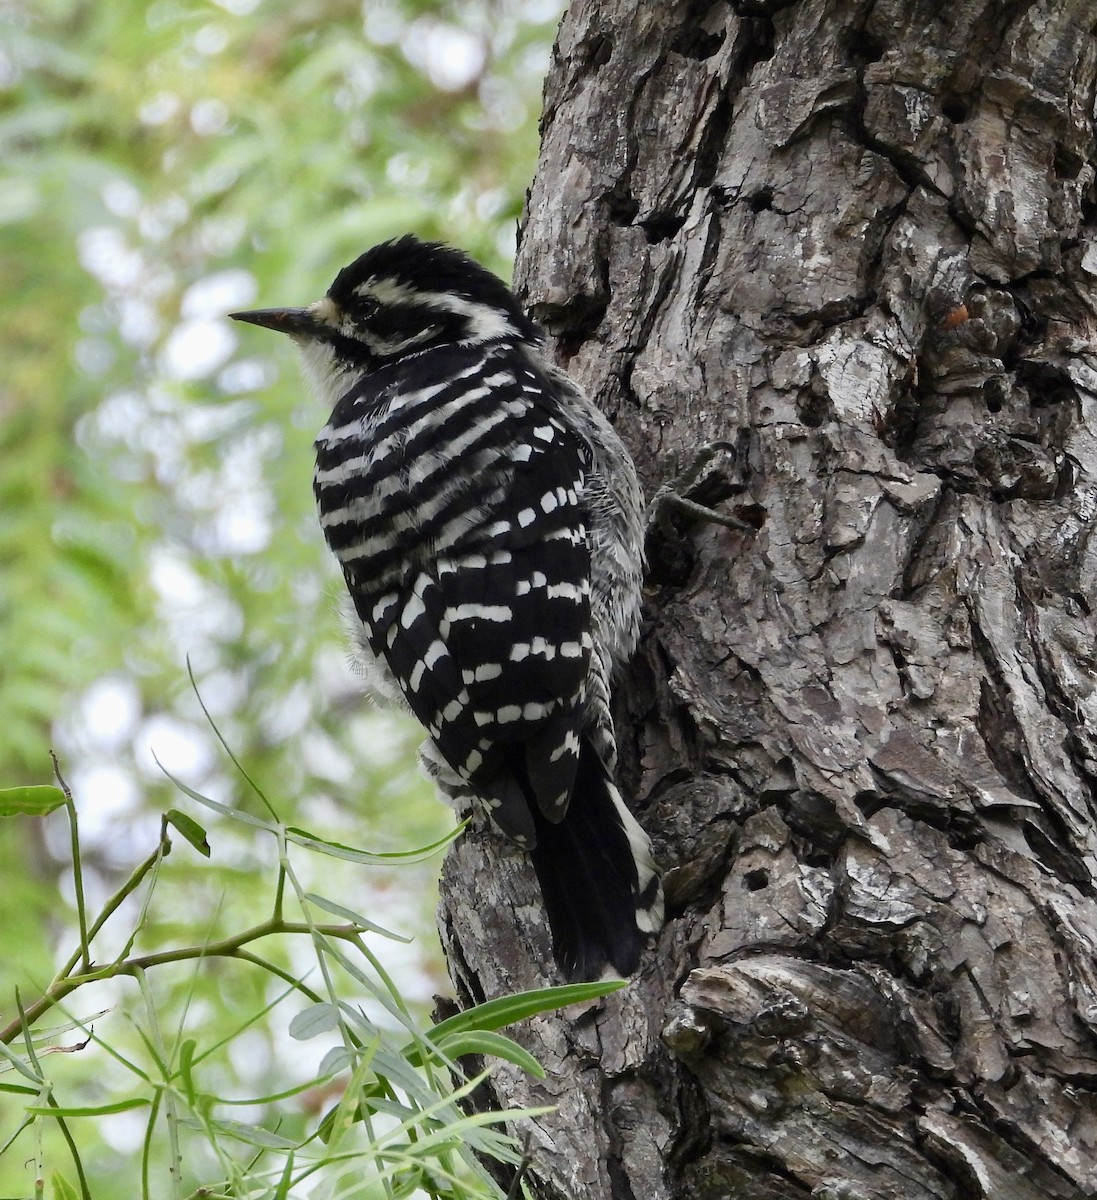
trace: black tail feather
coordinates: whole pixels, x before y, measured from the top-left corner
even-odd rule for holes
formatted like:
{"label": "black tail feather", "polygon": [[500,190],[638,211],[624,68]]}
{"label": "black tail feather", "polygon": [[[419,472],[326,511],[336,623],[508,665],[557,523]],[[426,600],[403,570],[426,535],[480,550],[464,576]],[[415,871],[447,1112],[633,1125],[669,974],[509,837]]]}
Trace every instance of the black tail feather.
{"label": "black tail feather", "polygon": [[536,841],[531,856],[543,897],[557,963],[571,981],[599,979],[608,967],[625,977],[634,973],[638,967],[646,931],[658,926],[663,918],[661,893],[644,837],[636,825],[630,837],[619,796],[594,748],[583,740],[573,794],[562,822],[552,824],[533,806]]}

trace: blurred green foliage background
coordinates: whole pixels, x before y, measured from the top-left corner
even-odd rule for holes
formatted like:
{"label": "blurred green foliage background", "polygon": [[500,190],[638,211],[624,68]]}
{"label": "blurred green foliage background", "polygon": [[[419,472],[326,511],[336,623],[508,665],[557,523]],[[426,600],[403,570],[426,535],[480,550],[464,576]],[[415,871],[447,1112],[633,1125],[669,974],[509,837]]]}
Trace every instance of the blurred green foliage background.
{"label": "blurred green foliage background", "polygon": [[[338,269],[376,241],[410,230],[461,245],[507,278],[516,222],[535,163],[540,92],[563,0],[0,0],[0,787],[51,780],[50,749],[56,750],[80,811],[89,898],[101,899],[156,842],[160,810],[189,804],[165,779],[156,760],[202,793],[247,810],[252,802],[218,744],[187,681],[188,658],[201,696],[225,738],[288,820],[370,849],[399,849],[433,840],[453,823],[414,771],[415,730],[366,703],[348,666],[335,601],[339,588],[314,519],[310,487],[312,438],[326,417],[305,393],[289,345],[224,318],[236,307],[305,303],[321,295]],[[0,822],[0,1017],[11,1020],[13,988],[35,995],[74,940],[67,826],[57,816]],[[138,923],[142,950],[242,927],[268,902],[272,875],[262,847],[241,827],[198,812],[214,844],[209,863],[180,845],[167,862],[148,913],[121,912],[118,945]],[[324,882],[387,925],[420,935],[394,967],[402,986],[423,1002],[444,985],[432,924],[436,867],[335,878],[323,859]],[[210,1030],[266,1000],[265,980],[191,973],[177,982]],[[249,1052],[224,1054],[225,1088],[285,1077],[277,1014],[248,1033]],[[72,1094],[101,1094],[106,1081],[87,1079],[91,1050],[67,1056],[60,1075]],[[135,1132],[122,1120],[104,1124],[103,1169],[131,1150]],[[0,1195],[21,1195],[23,1154],[0,1155]],[[130,995],[121,984],[103,1000],[105,1026]]]}

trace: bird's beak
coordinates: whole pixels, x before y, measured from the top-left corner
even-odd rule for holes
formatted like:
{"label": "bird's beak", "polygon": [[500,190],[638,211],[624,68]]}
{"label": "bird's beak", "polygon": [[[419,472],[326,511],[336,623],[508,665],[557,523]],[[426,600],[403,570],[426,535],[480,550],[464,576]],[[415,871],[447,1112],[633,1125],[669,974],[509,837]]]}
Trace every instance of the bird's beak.
{"label": "bird's beak", "polygon": [[232,319],[245,322],[291,335],[305,336],[318,334],[325,325],[310,308],[271,308],[238,312],[228,314]]}

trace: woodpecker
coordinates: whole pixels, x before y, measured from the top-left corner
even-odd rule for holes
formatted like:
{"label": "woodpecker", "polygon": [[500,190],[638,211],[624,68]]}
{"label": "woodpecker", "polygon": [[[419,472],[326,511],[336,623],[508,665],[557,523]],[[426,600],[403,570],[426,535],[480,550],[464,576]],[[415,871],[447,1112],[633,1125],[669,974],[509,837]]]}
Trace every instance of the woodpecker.
{"label": "woodpecker", "polygon": [[617,748],[609,701],[611,679],[635,648],[639,630],[644,531],[643,500],[634,465],[615,430],[579,388],[545,356],[544,336],[500,279],[457,249],[407,236],[374,246],[339,273],[325,296],[307,307],[238,312],[233,318],[288,334],[301,352],[306,378],[331,415],[316,441],[315,495],[324,538],[342,568],[351,604],[352,638],[370,688],[381,698],[410,710],[427,731],[420,758],[430,777],[460,808],[478,802],[498,829],[530,855],[539,882],[557,963],[572,980],[636,972],[645,938],[663,923],[662,890],[647,836],[626,806],[615,783]]}

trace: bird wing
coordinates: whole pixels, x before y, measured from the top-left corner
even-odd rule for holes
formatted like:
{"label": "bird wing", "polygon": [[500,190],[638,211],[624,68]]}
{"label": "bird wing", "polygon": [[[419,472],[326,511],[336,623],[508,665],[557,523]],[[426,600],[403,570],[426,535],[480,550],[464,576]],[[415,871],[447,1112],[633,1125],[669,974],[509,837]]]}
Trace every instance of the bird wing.
{"label": "bird wing", "polygon": [[403,488],[399,503],[386,499],[395,557],[411,566],[379,594],[369,594],[346,572],[373,653],[383,658],[445,761],[492,810],[496,822],[517,841],[533,844],[532,803],[552,822],[563,818],[573,786],[579,753],[579,729],[591,654],[590,561],[587,523],[580,498],[583,464],[580,448],[566,427],[552,415],[545,392],[534,372],[496,369],[487,388],[469,388],[438,406],[433,423],[418,414],[389,466]]}

